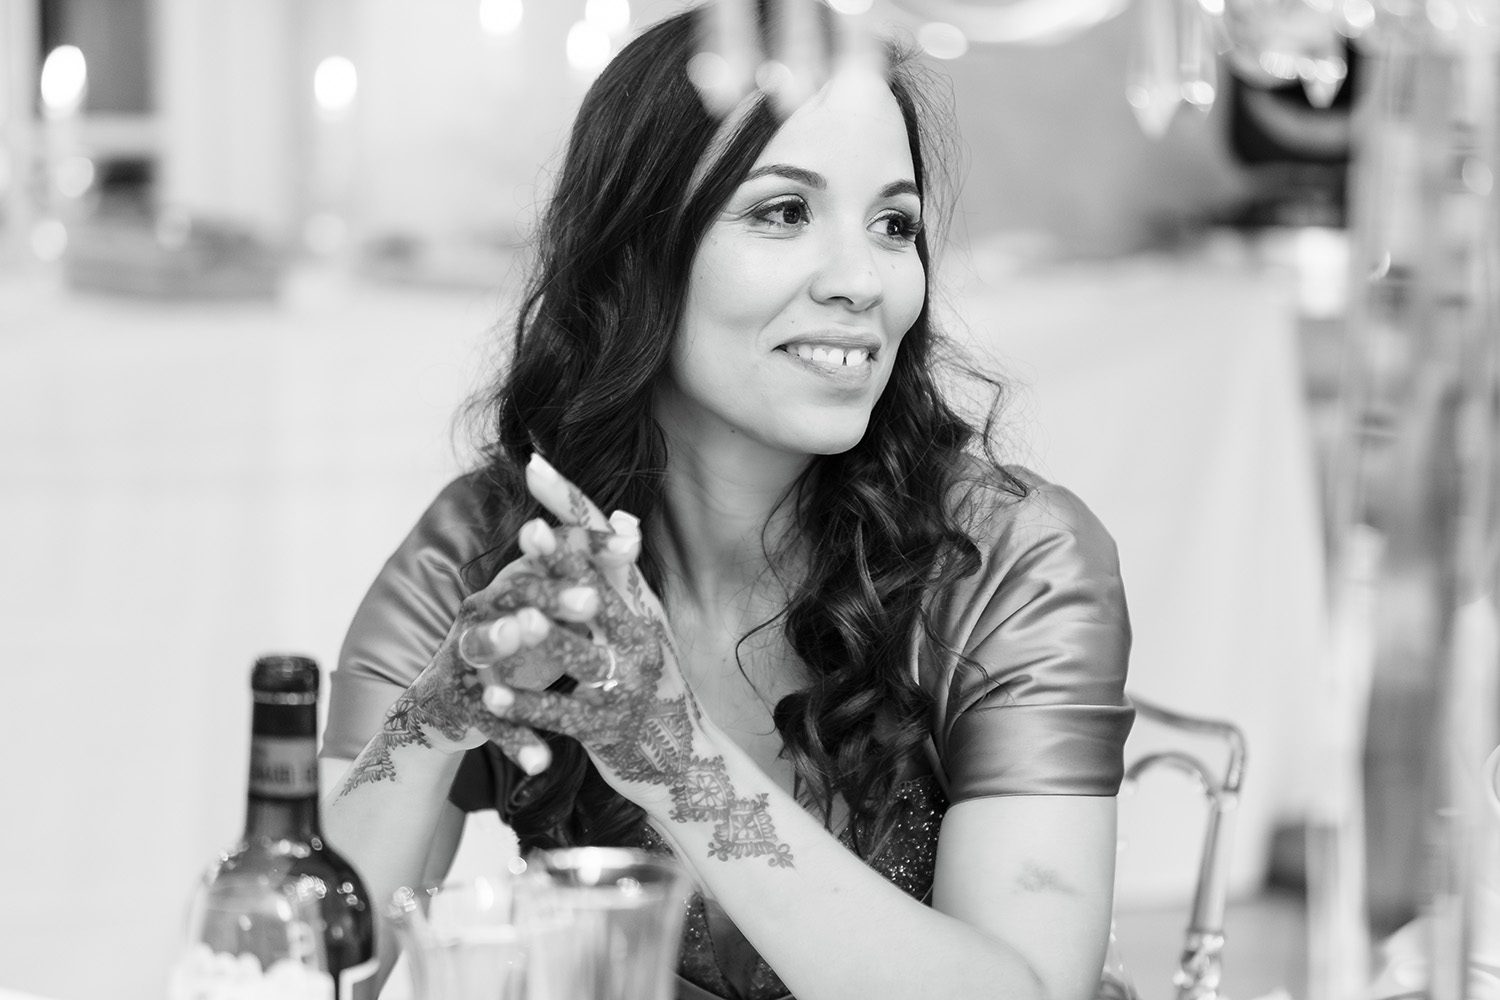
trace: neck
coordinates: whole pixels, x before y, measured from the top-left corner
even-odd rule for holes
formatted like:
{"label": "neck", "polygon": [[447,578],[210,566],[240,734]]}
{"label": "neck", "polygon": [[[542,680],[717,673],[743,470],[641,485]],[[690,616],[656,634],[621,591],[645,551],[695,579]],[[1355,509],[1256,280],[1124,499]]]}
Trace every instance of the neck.
{"label": "neck", "polygon": [[765,585],[775,581],[771,569],[787,570],[786,564],[772,566],[768,558],[782,555],[794,520],[788,499],[792,486],[809,465],[811,457],[771,449],[739,435],[707,445],[668,433],[669,460],[661,516],[649,527],[675,600],[688,600],[704,609],[741,607],[752,614]]}

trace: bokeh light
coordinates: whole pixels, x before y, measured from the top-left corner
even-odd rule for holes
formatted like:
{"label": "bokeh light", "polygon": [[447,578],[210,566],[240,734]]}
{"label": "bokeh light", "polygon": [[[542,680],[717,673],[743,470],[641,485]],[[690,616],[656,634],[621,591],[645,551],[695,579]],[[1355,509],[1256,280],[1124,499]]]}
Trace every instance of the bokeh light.
{"label": "bokeh light", "polygon": [[85,194],[94,183],[96,172],[95,163],[87,156],[74,155],[64,159],[58,164],[55,179],[57,191],[66,198],[78,198]]}
{"label": "bokeh light", "polygon": [[956,26],[943,22],[928,22],[920,27],[916,34],[917,42],[925,52],[935,58],[949,60],[958,58],[968,51],[968,40],[962,31]]}
{"label": "bokeh light", "polygon": [[575,70],[586,73],[596,73],[606,65],[612,53],[610,37],[603,29],[585,19],[572,25],[566,38],[566,55],[569,65]]}
{"label": "bokeh light", "polygon": [[522,0],[479,0],[479,20],[481,28],[485,33],[496,36],[502,36],[512,34],[519,29],[524,18],[524,8]]}
{"label": "bokeh light", "polygon": [[629,0],[587,0],[584,17],[586,21],[610,35],[617,35],[624,32],[629,27],[631,16]]}
{"label": "bokeh light", "polygon": [[55,48],[48,54],[43,64],[40,79],[40,93],[46,114],[50,117],[58,117],[75,113],[82,104],[87,87],[87,69],[85,57],[78,47],[71,45],[63,45]]}
{"label": "bokeh light", "polygon": [[318,65],[314,74],[314,97],[319,108],[325,113],[336,114],[346,111],[354,102],[358,87],[358,74],[353,62],[346,57],[335,55],[324,58]]}

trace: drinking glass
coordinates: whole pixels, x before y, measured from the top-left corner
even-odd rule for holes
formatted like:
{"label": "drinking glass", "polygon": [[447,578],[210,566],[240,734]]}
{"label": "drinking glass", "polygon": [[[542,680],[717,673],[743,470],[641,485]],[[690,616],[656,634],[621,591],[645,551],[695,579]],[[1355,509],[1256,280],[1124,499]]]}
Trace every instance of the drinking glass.
{"label": "drinking glass", "polygon": [[532,873],[542,876],[547,887],[546,906],[571,916],[580,949],[575,1000],[671,1000],[674,990],[674,975],[691,884],[680,866],[669,858],[624,848],[581,847],[534,853],[528,860]]}
{"label": "drinking glass", "polygon": [[334,984],[328,970],[319,900],[311,881],[278,872],[208,873],[199,880],[189,901],[185,949],[169,973],[168,1000],[323,1000],[335,1000]]}
{"label": "drinking glass", "polygon": [[542,880],[505,874],[456,879],[419,889],[398,889],[387,912],[409,960],[415,1000],[569,1000],[578,994],[575,984],[579,971],[579,941],[570,916],[550,904],[550,889]]}

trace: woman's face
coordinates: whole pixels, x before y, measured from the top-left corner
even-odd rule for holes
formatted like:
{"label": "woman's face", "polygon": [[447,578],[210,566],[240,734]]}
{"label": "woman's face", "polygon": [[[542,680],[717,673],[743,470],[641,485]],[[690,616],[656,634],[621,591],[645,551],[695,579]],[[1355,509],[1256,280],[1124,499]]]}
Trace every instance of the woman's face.
{"label": "woman's face", "polygon": [[852,448],[863,436],[873,407],[887,383],[901,340],[920,312],[925,296],[924,269],[914,244],[922,213],[904,121],[893,95],[882,81],[840,77],[785,121],[708,229],[692,265],[682,324],[675,341],[669,377],[658,395],[656,417],[671,434],[708,444],[727,435],[744,435],[769,447],[801,455],[836,454]]}

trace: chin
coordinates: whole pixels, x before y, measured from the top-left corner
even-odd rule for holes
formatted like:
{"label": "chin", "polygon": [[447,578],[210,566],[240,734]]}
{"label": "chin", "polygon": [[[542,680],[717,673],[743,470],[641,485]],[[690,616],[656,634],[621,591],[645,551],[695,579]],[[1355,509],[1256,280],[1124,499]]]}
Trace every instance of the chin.
{"label": "chin", "polygon": [[838,425],[843,422],[828,421],[821,427],[811,423],[800,430],[793,440],[786,443],[792,450],[809,455],[827,456],[842,454],[856,447],[863,440],[868,425],[867,421],[861,421],[855,426],[850,424]]}

